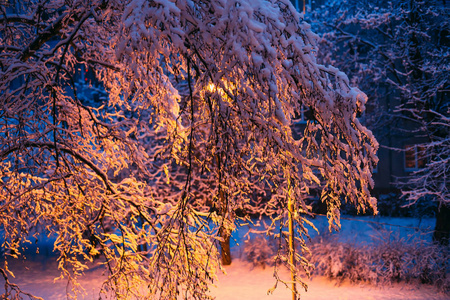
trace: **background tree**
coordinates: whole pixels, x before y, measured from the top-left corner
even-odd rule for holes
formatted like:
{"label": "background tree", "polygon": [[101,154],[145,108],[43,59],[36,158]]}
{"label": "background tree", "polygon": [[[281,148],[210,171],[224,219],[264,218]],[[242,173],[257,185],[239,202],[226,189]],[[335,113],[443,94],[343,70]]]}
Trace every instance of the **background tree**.
{"label": "background tree", "polygon": [[450,231],[450,201],[448,176],[450,171],[449,158],[450,138],[449,97],[450,39],[449,7],[442,1],[379,1],[375,0],[361,1],[331,1],[311,16],[316,30],[324,34],[320,47],[329,51],[322,51],[324,63],[331,63],[351,75],[352,83],[360,86],[374,101],[365,116],[366,124],[375,131],[377,137],[385,147],[394,147],[386,137],[396,135],[402,139],[408,138],[416,144],[414,151],[426,164],[406,178],[400,179],[397,183],[410,205],[420,202],[436,201],[438,205],[435,239],[443,243],[447,243]]}
{"label": "background tree", "polygon": [[[369,195],[372,168],[376,161],[377,141],[355,116],[364,111],[366,96],[356,88],[351,87],[346,76],[334,68],[316,64],[316,37],[288,1],[109,1],[25,1],[2,7],[0,43],[0,171],[0,222],[4,237],[4,256],[19,257],[26,242],[43,234],[54,237],[61,275],[70,280],[77,294],[77,278],[99,254],[109,275],[101,292],[110,292],[117,298],[145,298],[172,299],[178,295],[188,298],[202,299],[207,297],[208,283],[214,279],[218,264],[216,242],[234,230],[237,209],[252,209],[271,216],[286,228],[285,220],[289,213],[297,223],[296,238],[304,252],[308,207],[305,202],[311,185],[323,184],[322,199],[327,202],[330,227],[339,227],[339,205],[344,198],[364,211],[367,207],[375,210],[375,200]],[[93,69],[109,98],[94,106],[80,100],[74,78],[79,66]],[[302,107],[309,107],[313,115],[300,137],[294,140],[290,125]],[[291,247],[287,253],[280,252],[279,261],[286,262],[289,254],[295,281],[302,282],[294,274],[299,266],[309,270],[309,263]],[[10,280],[6,261],[1,269],[8,297],[22,292]],[[269,195],[264,203],[253,203],[255,191]],[[277,238],[284,239],[290,235],[284,232]]]}

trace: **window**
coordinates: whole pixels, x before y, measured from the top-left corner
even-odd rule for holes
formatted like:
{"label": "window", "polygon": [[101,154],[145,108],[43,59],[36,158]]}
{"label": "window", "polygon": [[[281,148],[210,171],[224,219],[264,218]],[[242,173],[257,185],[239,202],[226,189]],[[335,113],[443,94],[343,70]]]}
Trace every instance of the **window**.
{"label": "window", "polygon": [[424,146],[416,145],[406,145],[405,148],[405,170],[407,171],[411,171],[416,170],[422,168],[424,168],[426,164],[425,153],[425,148]]}

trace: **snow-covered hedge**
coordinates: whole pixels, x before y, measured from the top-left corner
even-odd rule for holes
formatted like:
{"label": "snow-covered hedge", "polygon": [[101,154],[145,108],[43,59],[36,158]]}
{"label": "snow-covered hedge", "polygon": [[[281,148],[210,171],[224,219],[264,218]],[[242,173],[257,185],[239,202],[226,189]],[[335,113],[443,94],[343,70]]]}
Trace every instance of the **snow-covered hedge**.
{"label": "snow-covered hedge", "polygon": [[448,247],[444,247],[413,237],[409,239],[400,238],[388,231],[384,231],[377,237],[373,238],[373,243],[361,245],[339,242],[336,237],[327,236],[314,239],[311,246],[312,261],[316,267],[315,273],[342,281],[347,279],[353,282],[363,281],[378,284],[383,284],[402,281],[409,282],[419,282],[434,285],[443,291],[450,292],[450,252]]}
{"label": "snow-covered hedge", "polygon": [[266,265],[272,266],[275,261],[276,257],[277,247],[276,242],[273,238],[267,237],[263,237],[258,235],[251,238],[252,239],[245,240],[244,245],[243,253],[244,259],[250,262],[255,266],[262,266],[264,269]]}
{"label": "snow-covered hedge", "polygon": [[[406,238],[401,238],[389,231],[379,231],[379,235],[372,237],[372,243],[354,244],[339,241],[336,235],[319,235],[311,241],[310,249],[312,254],[311,261],[315,266],[313,275],[321,275],[340,281],[348,280],[352,282],[366,282],[374,284],[387,284],[401,281],[428,284],[432,284],[442,291],[450,294],[450,248],[438,245],[413,236]],[[276,256],[276,249],[269,240],[262,237],[256,237],[245,242],[243,254],[244,258],[256,266],[272,265]]]}

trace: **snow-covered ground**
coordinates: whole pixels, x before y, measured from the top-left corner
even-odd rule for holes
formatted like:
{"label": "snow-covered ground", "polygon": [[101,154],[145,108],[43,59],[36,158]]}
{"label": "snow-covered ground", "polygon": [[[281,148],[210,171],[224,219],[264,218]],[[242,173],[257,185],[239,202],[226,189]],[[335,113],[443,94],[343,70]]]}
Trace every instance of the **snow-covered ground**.
{"label": "snow-covered ground", "polygon": [[[430,286],[423,285],[415,286],[404,284],[393,284],[389,286],[377,287],[369,285],[355,285],[345,282],[339,285],[335,282],[323,277],[316,277],[306,281],[309,287],[307,292],[302,292],[301,300],[342,300],[346,299],[375,300],[441,300],[450,299],[449,296],[437,292]],[[273,294],[268,295],[267,291],[275,284],[272,267],[254,267],[249,263],[236,258],[232,264],[226,268],[227,274],[220,274],[218,283],[211,287],[212,294],[218,300],[227,300],[231,299],[238,300],[282,300],[291,299],[290,290],[280,284]],[[56,264],[48,261],[40,261],[32,260],[20,265],[15,265],[16,278],[14,282],[20,284],[23,290],[32,293],[45,299],[53,300],[66,299],[66,292],[70,290],[65,280],[53,280],[59,275],[56,269]],[[86,272],[85,277],[81,278],[80,282],[86,290],[86,294],[80,299],[98,299],[99,288],[104,278],[100,269],[94,269]],[[283,274],[288,278],[288,271]]]}
{"label": "snow-covered ground", "polygon": [[[367,285],[355,285],[345,282],[339,285],[335,282],[320,276],[306,281],[308,285],[308,291],[301,293],[301,300],[401,300],[440,300],[449,299],[448,295],[438,293],[431,287],[422,285],[420,286],[414,286],[403,284],[394,284],[390,286],[378,287]],[[290,290],[280,284],[276,290],[271,295],[267,295],[267,291],[273,286],[275,282],[272,275],[273,271],[271,267],[262,268],[258,266],[254,268],[248,263],[237,260],[230,266],[226,268],[227,274],[219,276],[219,281],[216,287],[212,287],[212,293],[217,297],[216,300],[226,300],[230,299],[239,300],[284,300],[292,298]],[[288,278],[287,270],[284,275]]]}
{"label": "snow-covered ground", "polygon": [[[273,300],[291,299],[291,292],[280,283],[272,295],[267,295],[267,291],[275,284],[272,267],[255,267],[251,264],[237,257],[242,256],[242,231],[233,235],[237,244],[232,245],[234,259],[232,265],[226,267],[226,274],[219,274],[219,281],[211,287],[212,295],[219,300],[231,299],[260,300],[264,299]],[[340,284],[323,277],[316,276],[311,280],[306,280],[309,287],[307,292],[302,292],[301,300],[338,299],[374,299],[379,300],[396,299],[439,300],[450,299],[449,295],[438,293],[433,287],[425,285],[392,284],[388,286],[356,285],[345,282]],[[50,245],[41,245],[39,254],[30,254],[36,251],[29,251],[25,261],[15,261],[12,266],[16,276],[13,282],[19,284],[23,290],[50,300],[66,299],[66,294],[70,289],[65,280],[54,280],[59,275],[56,262],[50,259],[51,255]],[[426,238],[428,230],[432,228],[434,220],[430,219],[420,220],[415,219],[358,217],[351,220],[342,220],[342,230],[339,234],[339,238],[347,241],[368,243],[376,241],[376,235],[381,231],[387,231],[400,236],[407,236],[412,233],[421,234]],[[102,268],[94,268],[87,271],[80,282],[86,290],[86,295],[81,299],[98,299],[98,292],[104,277]],[[318,217],[314,222],[318,228],[326,229],[326,220]],[[287,271],[281,274],[287,279],[289,275]],[[397,225],[393,226],[383,225],[383,223]]]}

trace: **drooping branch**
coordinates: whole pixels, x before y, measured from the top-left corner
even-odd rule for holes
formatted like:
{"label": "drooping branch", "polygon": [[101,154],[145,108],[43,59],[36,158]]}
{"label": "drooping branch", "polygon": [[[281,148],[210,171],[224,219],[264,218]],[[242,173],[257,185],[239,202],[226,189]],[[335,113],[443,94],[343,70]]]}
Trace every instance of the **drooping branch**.
{"label": "drooping branch", "polygon": [[108,191],[112,193],[112,194],[116,194],[113,187],[106,174],[102,171],[90,160],[86,158],[82,155],[78,153],[73,149],[66,147],[60,143],[42,142],[25,141],[21,141],[20,143],[13,146],[8,147],[8,149],[0,152],[0,156],[3,160],[10,154],[19,150],[26,148],[45,148],[52,149],[56,150],[56,148],[60,151],[68,154],[80,161],[89,167],[100,178],[105,185]]}

